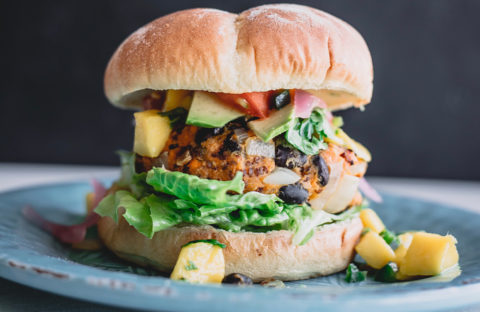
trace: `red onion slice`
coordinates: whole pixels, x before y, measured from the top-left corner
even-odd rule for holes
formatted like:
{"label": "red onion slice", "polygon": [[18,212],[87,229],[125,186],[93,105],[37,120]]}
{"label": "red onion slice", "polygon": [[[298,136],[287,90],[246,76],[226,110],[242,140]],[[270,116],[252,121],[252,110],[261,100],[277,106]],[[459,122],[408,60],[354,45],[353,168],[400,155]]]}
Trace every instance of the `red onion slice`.
{"label": "red onion slice", "polygon": [[[305,91],[301,90],[295,90],[294,100],[295,112],[295,116],[302,118],[309,118],[312,111],[315,107],[318,107],[326,109],[327,107],[326,103],[321,99]],[[327,117],[329,120],[333,118],[327,110]]]}
{"label": "red onion slice", "polygon": [[383,202],[383,200],[379,193],[367,182],[365,178],[363,178],[360,180],[359,187],[360,191],[368,198],[373,201],[379,203]]}
{"label": "red onion slice", "polygon": [[78,243],[84,240],[86,233],[87,228],[97,223],[97,222],[100,217],[99,215],[93,212],[87,216],[86,220],[79,224],[70,226],[62,225],[49,221],[44,218],[39,214],[30,206],[26,206],[22,211],[22,213],[26,219],[46,231],[50,233],[61,241],[61,242],[73,244],[74,243]]}
{"label": "red onion slice", "polygon": [[[96,224],[99,220],[100,216],[94,212],[90,213],[82,223],[75,225],[68,226],[49,221],[36,212],[31,206],[26,206],[22,211],[23,216],[29,221],[39,227],[48,232],[57,238],[62,242],[71,244],[80,242],[84,240],[88,228]],[[97,180],[92,178],[91,182],[94,192],[93,206],[96,207],[106,194],[108,190]]]}

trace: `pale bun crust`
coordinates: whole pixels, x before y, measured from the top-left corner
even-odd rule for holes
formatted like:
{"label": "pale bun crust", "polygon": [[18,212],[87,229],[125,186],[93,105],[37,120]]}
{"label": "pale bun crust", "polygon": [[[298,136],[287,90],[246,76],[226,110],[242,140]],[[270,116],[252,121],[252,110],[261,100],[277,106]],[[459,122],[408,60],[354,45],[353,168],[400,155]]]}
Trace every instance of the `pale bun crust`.
{"label": "pale bun crust", "polygon": [[193,240],[214,238],[227,245],[224,251],[226,267],[226,275],[233,273],[243,273],[258,282],[270,278],[275,278],[286,281],[304,279],[331,274],[345,269],[354,254],[354,247],[358,240],[363,227],[361,221],[358,217],[350,220],[329,225],[317,230],[313,237],[304,246],[298,246],[291,243],[292,232],[286,231],[274,231],[267,233],[255,233],[251,232],[235,233],[216,229],[210,226],[195,226],[175,227],[155,233],[153,239],[148,239],[133,228],[121,217],[118,225],[110,217],[102,217],[98,224],[98,232],[105,245],[120,257],[143,266],[148,266],[168,273],[173,269],[180,251],[181,246]]}
{"label": "pale bun crust", "polygon": [[104,84],[106,96],[113,105],[124,108],[139,108],[143,96],[150,90],[182,89],[234,93],[239,93],[280,89],[297,89],[310,90],[314,93],[320,90],[334,90],[326,100],[331,109],[336,109],[364,105],[370,102],[373,88],[373,70],[371,57],[367,45],[359,33],[347,23],[325,12],[305,6],[292,4],[275,4],[256,7],[238,14],[212,9],[193,9],[176,12],[157,19],[134,32],[120,45],[110,60],[106,70]]}

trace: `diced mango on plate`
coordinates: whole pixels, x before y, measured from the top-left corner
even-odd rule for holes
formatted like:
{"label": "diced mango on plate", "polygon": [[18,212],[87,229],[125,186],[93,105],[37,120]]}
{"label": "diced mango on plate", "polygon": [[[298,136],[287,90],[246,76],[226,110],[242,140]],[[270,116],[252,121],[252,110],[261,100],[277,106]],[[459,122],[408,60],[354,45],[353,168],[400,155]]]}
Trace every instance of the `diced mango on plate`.
{"label": "diced mango on plate", "polygon": [[410,232],[406,232],[398,236],[399,241],[399,245],[395,251],[395,262],[399,265],[405,256],[413,238],[414,233]]}
{"label": "diced mango on plate", "polygon": [[380,269],[391,261],[396,263],[399,269],[396,275],[396,279],[410,279],[416,276],[429,276],[441,274],[444,271],[458,264],[459,256],[456,247],[457,240],[451,235],[444,236],[437,234],[422,232],[408,232],[398,235],[398,247],[393,251],[391,247],[382,236],[382,232],[386,230],[385,226],[382,221],[374,211],[370,209],[365,209],[360,212],[360,217],[364,226],[367,230],[360,240],[355,249],[358,254],[365,260],[368,265],[375,269]]}
{"label": "diced mango on plate", "polygon": [[385,228],[385,226],[381,219],[378,216],[372,209],[363,209],[360,213],[360,218],[362,222],[364,227],[369,229],[378,234],[382,232]]}
{"label": "diced mango on plate", "polygon": [[217,245],[205,242],[196,242],[185,245],[181,250],[177,262],[171,275],[171,278],[175,280],[184,280],[193,283],[221,283],[225,274],[225,262],[222,247]]}
{"label": "diced mango on plate", "polygon": [[391,247],[385,241],[380,235],[373,231],[369,231],[363,235],[358,243],[355,248],[356,252],[366,261],[369,266],[376,269],[380,269],[390,262],[395,259],[395,254]]}
{"label": "diced mango on plate", "polygon": [[401,261],[399,272],[403,275],[414,276],[426,276],[439,274],[458,263],[459,257],[456,247],[457,240],[451,235],[442,236],[441,235],[423,232],[417,232],[412,235],[411,243],[404,257]]}
{"label": "diced mango on plate", "polygon": [[136,127],[135,125],[134,146],[134,152],[142,156],[153,157],[157,157],[163,149],[167,141],[171,131],[170,122],[169,118],[161,116],[158,110],[148,110],[146,111],[134,113]]}

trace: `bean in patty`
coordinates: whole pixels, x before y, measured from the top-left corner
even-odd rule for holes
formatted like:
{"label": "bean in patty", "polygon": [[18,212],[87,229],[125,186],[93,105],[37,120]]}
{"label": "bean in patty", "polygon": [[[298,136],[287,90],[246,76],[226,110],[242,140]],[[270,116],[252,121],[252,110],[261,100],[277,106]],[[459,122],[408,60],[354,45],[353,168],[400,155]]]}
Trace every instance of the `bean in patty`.
{"label": "bean in patty", "polygon": [[300,184],[298,183],[294,183],[296,184],[291,184],[283,186],[279,189],[279,193],[278,196],[284,201],[289,204],[301,204],[305,202],[308,198],[309,194],[307,190]]}
{"label": "bean in patty", "polygon": [[326,186],[328,184],[329,178],[329,170],[327,165],[325,161],[321,155],[316,155],[312,157],[312,162],[318,169],[318,178],[319,182],[322,186]]}
{"label": "bean in patty", "polygon": [[282,145],[278,145],[276,151],[275,159],[275,163],[277,166],[284,167],[291,169],[304,166],[307,161],[307,155],[295,149]]}

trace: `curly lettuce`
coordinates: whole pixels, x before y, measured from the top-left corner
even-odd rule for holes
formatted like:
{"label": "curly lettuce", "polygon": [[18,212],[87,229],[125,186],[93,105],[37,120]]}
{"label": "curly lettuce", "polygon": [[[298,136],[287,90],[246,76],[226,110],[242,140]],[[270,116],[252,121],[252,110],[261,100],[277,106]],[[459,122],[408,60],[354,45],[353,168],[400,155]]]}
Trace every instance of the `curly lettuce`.
{"label": "curly lettuce", "polygon": [[121,212],[125,220],[139,232],[147,237],[152,238],[156,232],[181,224],[210,225],[232,232],[248,231],[259,232],[265,232],[273,230],[288,230],[295,233],[293,242],[300,245],[306,243],[318,226],[343,220],[356,213],[353,208],[340,215],[334,215],[321,211],[313,211],[309,205],[290,205],[283,202],[280,198],[273,194],[265,194],[257,192],[250,192],[243,194],[244,184],[241,171],[237,173],[232,181],[223,181],[203,179],[185,173],[169,171],[163,168],[154,168],[147,173],[136,174],[132,168],[133,162],[127,153],[123,153],[123,175],[117,184],[130,190],[119,190],[105,197],[100,203],[95,210],[99,215],[111,217],[117,223]]}
{"label": "curly lettuce", "polygon": [[153,168],[147,173],[146,182],[153,187],[155,191],[175,196],[179,198],[200,204],[219,204],[227,202],[227,192],[231,191],[239,193],[243,192],[245,185],[243,181],[241,172],[237,172],[233,180],[227,181],[223,181],[203,179],[196,176],[178,172],[169,171],[163,168]]}

